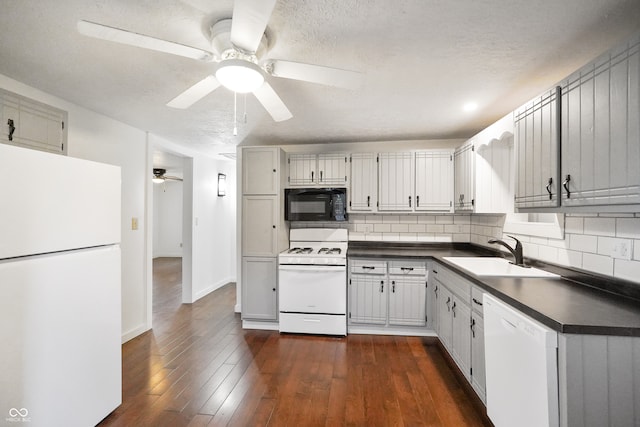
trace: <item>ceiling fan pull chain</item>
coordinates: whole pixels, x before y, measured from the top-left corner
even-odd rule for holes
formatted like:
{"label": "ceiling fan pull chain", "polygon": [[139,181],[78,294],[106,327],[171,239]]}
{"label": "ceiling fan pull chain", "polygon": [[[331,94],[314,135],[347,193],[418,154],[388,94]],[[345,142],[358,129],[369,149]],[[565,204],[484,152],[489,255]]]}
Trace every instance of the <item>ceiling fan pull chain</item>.
{"label": "ceiling fan pull chain", "polygon": [[244,123],[246,126],[247,122],[247,107],[246,109],[247,104],[246,99],[247,101],[247,96],[245,92],[244,97]]}
{"label": "ceiling fan pull chain", "polygon": [[237,136],[238,133],[237,128],[237,94],[238,93],[234,92],[234,119],[233,132],[233,136]]}

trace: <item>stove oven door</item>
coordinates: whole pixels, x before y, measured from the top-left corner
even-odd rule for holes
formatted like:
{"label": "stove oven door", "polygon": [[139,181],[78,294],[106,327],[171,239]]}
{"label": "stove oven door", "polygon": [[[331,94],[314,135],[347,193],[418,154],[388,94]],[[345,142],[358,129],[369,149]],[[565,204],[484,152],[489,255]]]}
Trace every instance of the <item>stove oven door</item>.
{"label": "stove oven door", "polygon": [[279,309],[281,313],[310,313],[342,315],[346,315],[346,266],[300,265],[279,265]]}

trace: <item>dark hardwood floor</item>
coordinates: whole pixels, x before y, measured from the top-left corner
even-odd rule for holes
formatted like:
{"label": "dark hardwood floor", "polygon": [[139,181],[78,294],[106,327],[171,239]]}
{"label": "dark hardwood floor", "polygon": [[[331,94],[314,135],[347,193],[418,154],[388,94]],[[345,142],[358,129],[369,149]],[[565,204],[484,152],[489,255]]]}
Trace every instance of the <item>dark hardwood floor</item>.
{"label": "dark hardwood floor", "polygon": [[123,404],[98,425],[108,426],[391,426],[483,426],[485,418],[474,406],[433,339],[393,336],[351,335],[345,338],[293,335],[281,335],[276,331],[242,330],[240,315],[233,312],[235,301],[235,283],[228,284],[191,305],[181,304],[181,259],[159,258],[154,261],[153,329],[123,345]]}

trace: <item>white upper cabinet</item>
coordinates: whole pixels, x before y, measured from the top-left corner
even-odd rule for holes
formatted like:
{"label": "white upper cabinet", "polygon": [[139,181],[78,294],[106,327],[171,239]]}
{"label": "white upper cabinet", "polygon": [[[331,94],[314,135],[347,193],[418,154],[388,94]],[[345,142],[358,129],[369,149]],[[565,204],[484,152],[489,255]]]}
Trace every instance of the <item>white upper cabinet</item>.
{"label": "white upper cabinet", "polygon": [[348,154],[318,154],[317,158],[318,166],[318,179],[317,183],[321,185],[334,186],[339,186],[343,187],[347,185],[348,177],[347,171],[348,161]]}
{"label": "white upper cabinet", "polygon": [[469,141],[454,151],[454,157],[455,178],[454,207],[456,212],[473,212],[475,203],[475,150],[473,141]]}
{"label": "white upper cabinet", "polygon": [[377,168],[376,155],[373,153],[353,153],[350,157],[350,191],[348,192],[349,202],[349,211],[354,212],[372,212],[376,211],[377,197]]}
{"label": "white upper cabinet", "polygon": [[562,81],[562,205],[567,206],[619,205],[640,203],[640,36],[635,36],[632,40],[610,51]]}
{"label": "white upper cabinet", "polygon": [[322,186],[326,187],[335,186],[345,187],[348,183],[348,154],[289,154],[287,162],[289,171],[288,178],[288,185],[293,187],[296,186]]}
{"label": "white upper cabinet", "polygon": [[67,112],[0,89],[0,107],[2,111],[2,119],[3,130],[0,134],[0,142],[12,145],[59,154],[66,154],[67,150],[66,142],[67,138],[67,131],[66,126]]}
{"label": "white upper cabinet", "polygon": [[290,154],[287,159],[288,167],[288,184],[291,186],[311,186],[316,183],[317,175],[317,160],[315,154]]}
{"label": "white upper cabinet", "polygon": [[277,147],[251,147],[242,150],[242,181],[243,195],[275,195],[279,194],[280,178],[280,149]]}
{"label": "white upper cabinet", "polygon": [[449,150],[445,151],[424,151],[415,153],[415,211],[452,212],[454,175],[453,156],[452,151]]}
{"label": "white upper cabinet", "polygon": [[559,125],[560,113],[560,91],[559,87],[544,93],[514,112],[514,129],[518,170],[515,203],[516,208],[557,207],[560,199],[558,195],[559,184],[558,163],[560,144],[560,129]]}
{"label": "white upper cabinet", "polygon": [[415,200],[413,200],[414,188],[414,167],[413,154],[409,152],[397,152],[393,153],[379,153],[378,171],[379,183],[378,206],[378,211],[413,211]]}

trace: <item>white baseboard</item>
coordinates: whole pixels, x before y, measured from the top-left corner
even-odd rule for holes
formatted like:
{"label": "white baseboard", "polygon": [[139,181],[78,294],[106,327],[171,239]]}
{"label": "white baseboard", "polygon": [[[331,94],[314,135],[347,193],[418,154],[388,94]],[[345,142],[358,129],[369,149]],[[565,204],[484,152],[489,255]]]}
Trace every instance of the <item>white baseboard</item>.
{"label": "white baseboard", "polygon": [[348,325],[348,334],[358,334],[381,335],[411,336],[421,336],[438,337],[435,331],[431,329],[417,328],[414,329],[410,328],[403,328],[399,327],[395,328],[390,328],[371,326],[360,326]]}
{"label": "white baseboard", "polygon": [[132,339],[138,336],[151,329],[151,328],[144,324],[142,324],[122,334],[121,341],[122,345],[123,344]]}
{"label": "white baseboard", "polygon": [[234,307],[234,312],[239,313],[241,313],[241,304],[236,304]]}
{"label": "white baseboard", "polygon": [[226,278],[213,284],[199,291],[195,294],[194,302],[214,291],[227,284],[233,281],[231,278]]}

